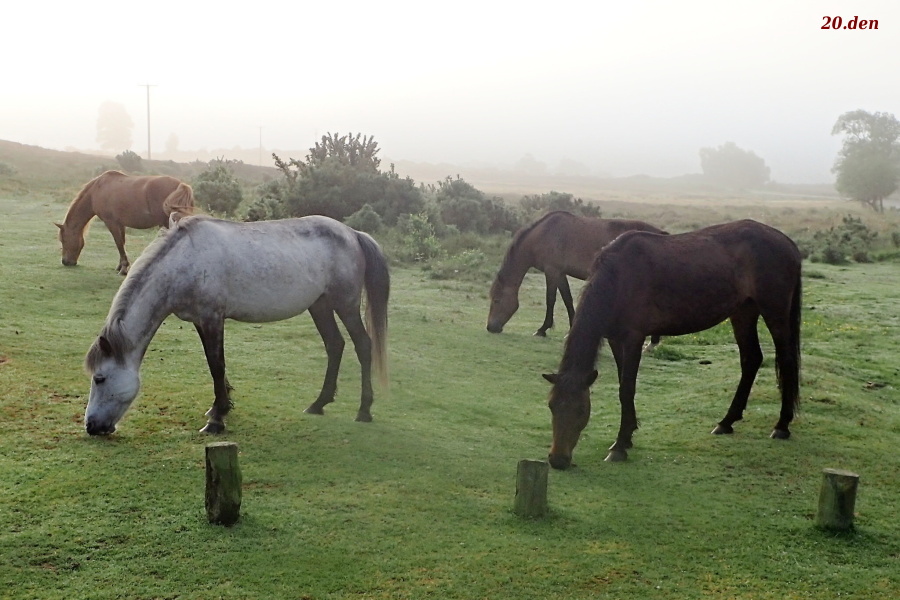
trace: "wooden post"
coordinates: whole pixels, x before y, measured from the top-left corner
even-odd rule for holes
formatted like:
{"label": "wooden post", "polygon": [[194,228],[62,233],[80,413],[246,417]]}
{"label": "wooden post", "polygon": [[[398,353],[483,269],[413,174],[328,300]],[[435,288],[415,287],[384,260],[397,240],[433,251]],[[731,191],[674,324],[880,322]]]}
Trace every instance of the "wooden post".
{"label": "wooden post", "polygon": [[208,521],[213,524],[219,524],[229,526],[237,522],[240,515],[242,475],[238,463],[238,445],[234,442],[216,442],[206,445],[206,487],[205,502]]}
{"label": "wooden post", "polygon": [[549,464],[545,461],[531,460],[520,460],[517,469],[516,491],[514,507],[514,512],[519,516],[528,518],[543,517],[548,511],[547,491],[548,483]]}
{"label": "wooden post", "polygon": [[825,529],[846,531],[853,528],[854,510],[856,495],[860,475],[844,470],[826,468],[823,472],[823,480],[820,493],[816,521],[816,525]]}

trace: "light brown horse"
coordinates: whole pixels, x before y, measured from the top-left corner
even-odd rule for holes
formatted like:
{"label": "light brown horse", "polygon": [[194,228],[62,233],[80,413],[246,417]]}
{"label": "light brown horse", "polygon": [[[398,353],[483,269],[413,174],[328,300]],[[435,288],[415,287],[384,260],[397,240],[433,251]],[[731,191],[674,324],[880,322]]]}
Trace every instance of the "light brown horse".
{"label": "light brown horse", "polygon": [[84,233],[91,219],[96,216],[105,223],[113,237],[120,256],[117,272],[123,275],[127,274],[130,264],[125,251],[125,228],[145,229],[168,226],[170,214],[175,211],[184,214],[193,214],[194,199],[191,187],[175,178],[167,176],[130,176],[118,171],[106,171],[86,184],[70,205],[63,224],[56,223],[62,248],[62,265],[75,266],[84,245]]}
{"label": "light brown horse", "polygon": [[562,211],[553,211],[516,232],[490,290],[490,306],[487,326],[488,332],[499,333],[519,307],[518,291],[528,270],[533,267],[543,272],[546,280],[546,314],[543,324],[533,335],[545,336],[547,330],[553,326],[557,289],[567,309],[570,326],[575,312],[567,275],[582,280],[587,279],[593,261],[600,249],[626,231],[636,230],[657,233],[666,233],[647,223],[637,220],[589,218]]}
{"label": "light brown horse", "polygon": [[761,315],[772,337],[775,350],[775,370],[781,394],[781,412],[771,437],[786,440],[799,398],[801,311],[801,255],[795,243],[780,231],[749,219],[670,236],[639,232],[626,232],[600,252],[580,299],[573,324],[566,342],[558,373],[543,376],[553,384],[549,399],[552,421],[553,440],[549,456],[550,465],[561,470],[570,466],[573,450],[590,417],[590,387],[598,375],[595,365],[603,339],[607,339],[618,369],[621,422],[615,443],[610,448],[606,461],[624,461],[638,425],[634,401],[642,341],[649,335],[677,336],[705,330],[729,318],[740,355],[741,377],[728,412],[711,433],[730,434],[736,421],[741,420],[754,379],[763,360],[757,330],[757,322]]}

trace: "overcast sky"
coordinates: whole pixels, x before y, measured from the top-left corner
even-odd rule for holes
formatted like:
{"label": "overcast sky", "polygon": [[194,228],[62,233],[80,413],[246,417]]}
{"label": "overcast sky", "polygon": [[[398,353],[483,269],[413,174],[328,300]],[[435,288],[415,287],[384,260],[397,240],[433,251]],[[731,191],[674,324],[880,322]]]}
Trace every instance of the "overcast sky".
{"label": "overcast sky", "polygon": [[[258,147],[261,133],[265,149],[306,149],[323,133],[362,133],[378,140],[383,159],[509,166],[528,154],[552,168],[564,158],[616,176],[640,174],[671,176],[700,171],[698,149],[731,142],[764,158],[777,182],[814,183],[834,180],[830,170],[841,140],[829,134],[839,114],[858,108],[900,114],[900,4],[897,0],[605,1],[501,2],[478,0],[261,1],[243,4],[202,0],[133,2],[84,0],[73,2],[11,2],[4,6],[0,51],[0,139],[53,148],[100,149],[96,140],[98,108],[105,100],[122,104],[135,123],[132,151],[147,154],[147,83],[150,87],[152,148],[159,152],[173,133],[181,150]],[[826,17],[879,21],[877,30],[822,30]]]}

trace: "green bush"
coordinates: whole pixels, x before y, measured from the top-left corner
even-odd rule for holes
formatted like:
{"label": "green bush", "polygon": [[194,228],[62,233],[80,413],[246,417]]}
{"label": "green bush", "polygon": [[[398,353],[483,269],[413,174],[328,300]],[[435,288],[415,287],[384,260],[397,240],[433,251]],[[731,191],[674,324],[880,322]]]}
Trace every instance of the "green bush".
{"label": "green bush", "polygon": [[243,199],[243,194],[240,184],[234,176],[230,162],[218,159],[210,162],[208,168],[197,176],[193,181],[192,185],[195,197],[199,205],[210,212],[231,216],[235,214]]}
{"label": "green bush", "polygon": [[133,172],[143,172],[143,167],[142,158],[136,153],[130,150],[127,150],[122,153],[115,156],[116,160],[121,168],[126,171]]}
{"label": "green bush", "polygon": [[15,169],[11,166],[4,162],[0,162],[0,176],[6,177],[15,174]]}
{"label": "green bush", "polygon": [[384,225],[381,216],[375,211],[371,205],[367,203],[359,210],[345,219],[344,223],[355,230],[366,232],[372,234],[376,233],[382,229]]}
{"label": "green bush", "polygon": [[443,256],[443,249],[440,242],[435,234],[435,230],[426,213],[404,215],[400,218],[398,223],[401,239],[400,259],[418,262],[424,262]]}
{"label": "green bush", "polygon": [[523,197],[520,206],[525,213],[529,221],[534,219],[543,214],[553,211],[565,211],[584,216],[601,218],[601,211],[598,205],[590,204],[585,204],[583,200],[568,193],[552,192],[539,195],[527,195]]}
{"label": "green bush", "polygon": [[824,230],[815,232],[811,238],[798,240],[798,244],[804,257],[808,257],[812,261],[835,265],[846,264],[852,260],[856,262],[863,263],[872,261],[871,253],[878,234],[865,225],[860,218],[849,215],[843,217],[840,225]]}

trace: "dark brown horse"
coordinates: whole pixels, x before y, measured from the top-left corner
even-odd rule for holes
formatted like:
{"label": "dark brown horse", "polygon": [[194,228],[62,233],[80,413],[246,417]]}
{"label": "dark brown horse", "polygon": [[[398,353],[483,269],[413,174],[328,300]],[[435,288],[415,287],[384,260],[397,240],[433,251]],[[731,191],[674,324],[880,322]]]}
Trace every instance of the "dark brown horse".
{"label": "dark brown horse", "polygon": [[751,387],[763,359],[757,332],[757,322],[761,315],[774,341],[776,374],[781,393],[781,414],[770,437],[786,440],[790,435],[789,426],[799,399],[801,300],[801,256],[795,244],[780,231],[749,219],[667,237],[643,232],[627,232],[604,249],[597,258],[577,308],[574,323],[566,341],[558,374],[543,376],[553,384],[548,400],[552,415],[553,440],[548,460],[554,468],[567,469],[580,435],[590,417],[590,386],[598,376],[595,366],[601,341],[607,339],[618,368],[621,421],[616,441],[610,448],[606,461],[624,461],[638,425],[634,403],[635,387],[643,339],[648,335],[676,336],[705,330],[729,318],[740,353],[741,378],[727,414],[712,432],[716,434],[733,433],[732,425],[743,417]]}
{"label": "dark brown horse", "polygon": [[642,221],[618,219],[601,219],[577,216],[564,210],[550,213],[516,232],[490,290],[490,305],[487,328],[491,333],[499,333],[519,307],[518,292],[526,273],[533,267],[543,272],[546,280],[546,315],[543,323],[534,335],[545,336],[547,330],[553,326],[556,296],[558,290],[566,307],[571,325],[575,310],[567,275],[582,280],[587,278],[595,256],[601,248],[626,231],[637,230],[659,233],[663,231]]}
{"label": "dark brown horse", "polygon": [[130,264],[125,251],[125,228],[145,229],[168,226],[169,216],[174,211],[184,214],[192,214],[194,204],[193,192],[189,185],[169,176],[130,176],[118,171],[107,171],[87,183],[70,205],[63,224],[57,223],[62,250],[62,265],[75,266],[84,245],[84,232],[94,215],[104,222],[112,235],[120,255],[117,271],[123,275],[127,274]]}

